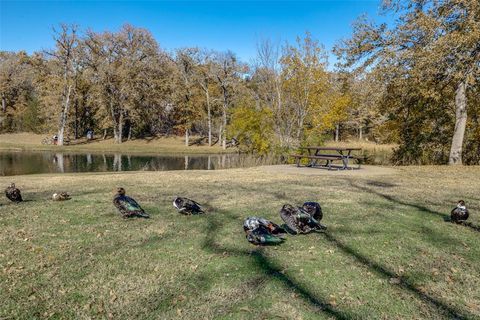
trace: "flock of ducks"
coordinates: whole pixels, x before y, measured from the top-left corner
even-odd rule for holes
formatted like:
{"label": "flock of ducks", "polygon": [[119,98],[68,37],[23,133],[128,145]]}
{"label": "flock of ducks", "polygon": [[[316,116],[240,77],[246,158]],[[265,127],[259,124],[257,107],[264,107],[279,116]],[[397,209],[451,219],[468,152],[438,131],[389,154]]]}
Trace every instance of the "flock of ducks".
{"label": "flock of ducks", "polygon": [[[322,209],[319,203],[315,202],[305,202],[301,207],[295,207],[289,204],[285,204],[280,210],[279,214],[284,223],[282,226],[264,218],[260,217],[247,217],[242,225],[246,235],[246,239],[252,244],[259,245],[277,244],[282,243],[285,239],[286,234],[305,234],[316,231],[326,230],[328,228],[319,222],[323,219]],[[112,202],[123,218],[141,217],[142,218],[150,218],[149,214],[132,198],[127,196],[124,188],[118,187]],[[206,213],[200,204],[193,200],[182,197],[176,197],[173,202],[173,206],[177,209],[179,213],[186,215],[194,215]],[[464,224],[469,216],[469,212],[463,200],[459,200],[455,208],[451,210],[450,219],[453,223]],[[6,197],[13,202],[18,203],[24,201],[20,191],[13,182],[5,190]],[[63,201],[70,200],[71,196],[66,192],[59,192],[52,195],[52,201]]]}

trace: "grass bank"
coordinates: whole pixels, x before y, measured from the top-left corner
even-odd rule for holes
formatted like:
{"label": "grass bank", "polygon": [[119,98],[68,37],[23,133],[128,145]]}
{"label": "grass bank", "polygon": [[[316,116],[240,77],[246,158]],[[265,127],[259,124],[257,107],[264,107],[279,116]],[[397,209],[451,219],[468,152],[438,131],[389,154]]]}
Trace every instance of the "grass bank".
{"label": "grass bank", "polygon": [[[127,153],[158,154],[168,153],[183,154],[194,154],[231,153],[236,151],[232,148],[224,150],[217,145],[210,147],[206,145],[194,145],[186,147],[183,138],[174,136],[170,137],[158,137],[147,139],[137,139],[123,142],[122,144],[115,144],[113,139],[96,139],[92,141],[88,141],[84,138],[74,141],[72,140],[70,144],[65,146],[43,145],[42,141],[47,135],[43,135],[28,133],[17,133],[13,134],[0,134],[0,150],[35,151],[54,151],[77,152],[112,152]],[[192,143],[197,138],[192,137]]]}
{"label": "grass bank", "polygon": [[[466,227],[443,222],[444,217],[459,198],[464,198],[470,206],[473,222],[480,223],[480,167],[416,167],[367,169],[351,172],[329,172],[318,169],[277,166],[211,171],[44,175],[16,176],[15,181],[28,201],[18,205],[0,199],[0,318],[25,319],[29,318],[193,319],[480,319],[480,233]],[[257,214],[279,222],[278,210],[285,203],[299,204],[306,200],[316,200],[322,204],[327,233],[289,237],[285,243],[276,247],[254,247],[245,240],[242,228],[243,218]],[[110,204],[114,186],[123,186],[153,215],[150,220],[122,220]],[[174,211],[171,202],[175,195],[189,196],[205,204],[209,213],[202,216],[181,216]],[[55,189],[72,192],[73,200],[59,204],[46,200]],[[0,177],[0,185],[7,185],[14,177]]]}

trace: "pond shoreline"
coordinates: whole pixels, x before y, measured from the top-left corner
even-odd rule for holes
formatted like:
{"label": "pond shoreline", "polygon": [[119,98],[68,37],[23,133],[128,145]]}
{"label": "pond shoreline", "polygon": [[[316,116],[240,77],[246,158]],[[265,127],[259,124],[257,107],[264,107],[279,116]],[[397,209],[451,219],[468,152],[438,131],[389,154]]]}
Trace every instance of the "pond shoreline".
{"label": "pond shoreline", "polygon": [[148,171],[197,170],[213,170],[250,167],[283,163],[281,157],[259,157],[247,154],[234,153],[226,154],[186,154],[176,153],[146,154],[114,152],[84,152],[38,151],[0,151],[0,176],[11,176],[32,174],[53,173],[111,172]]}

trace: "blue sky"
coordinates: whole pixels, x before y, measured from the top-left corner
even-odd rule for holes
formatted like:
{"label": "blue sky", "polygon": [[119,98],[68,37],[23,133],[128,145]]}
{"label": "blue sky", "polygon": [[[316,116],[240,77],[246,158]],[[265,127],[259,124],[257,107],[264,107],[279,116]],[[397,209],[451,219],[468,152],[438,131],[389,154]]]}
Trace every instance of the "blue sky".
{"label": "blue sky", "polygon": [[53,44],[51,30],[61,22],[78,24],[82,29],[90,28],[96,31],[117,30],[125,23],[149,29],[163,49],[170,50],[181,47],[196,46],[219,50],[233,50],[243,61],[248,62],[255,56],[256,44],[260,39],[269,38],[275,41],[294,41],[296,36],[308,31],[330,50],[337,40],[351,36],[351,24],[359,15],[366,14],[378,21],[387,19],[379,16],[379,1],[212,1],[6,1],[0,0],[0,49],[10,51],[25,50],[30,53],[34,51],[51,48]]}

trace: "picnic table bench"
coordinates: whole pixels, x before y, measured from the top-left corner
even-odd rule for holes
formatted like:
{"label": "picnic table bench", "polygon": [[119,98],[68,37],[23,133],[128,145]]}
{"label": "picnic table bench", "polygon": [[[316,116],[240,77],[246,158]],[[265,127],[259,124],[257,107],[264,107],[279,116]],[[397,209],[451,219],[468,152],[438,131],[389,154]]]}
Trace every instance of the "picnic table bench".
{"label": "picnic table bench", "polygon": [[[296,158],[296,163],[299,168],[301,159],[309,159],[310,161],[307,166],[312,167],[318,166],[327,168],[330,170],[333,168],[339,170],[344,170],[353,169],[349,164],[349,160],[357,160],[358,164],[358,168],[360,168],[360,160],[362,159],[356,156],[352,155],[352,151],[361,151],[361,148],[350,148],[328,147],[318,147],[313,146],[309,147],[304,147],[299,149],[303,150],[307,150],[307,154],[293,154],[289,156]],[[340,166],[336,165],[332,165],[332,161],[341,161],[342,163]],[[325,160],[325,163],[322,165],[318,165],[318,160]],[[329,153],[327,154],[321,153],[321,151],[332,151],[337,153]]]}

